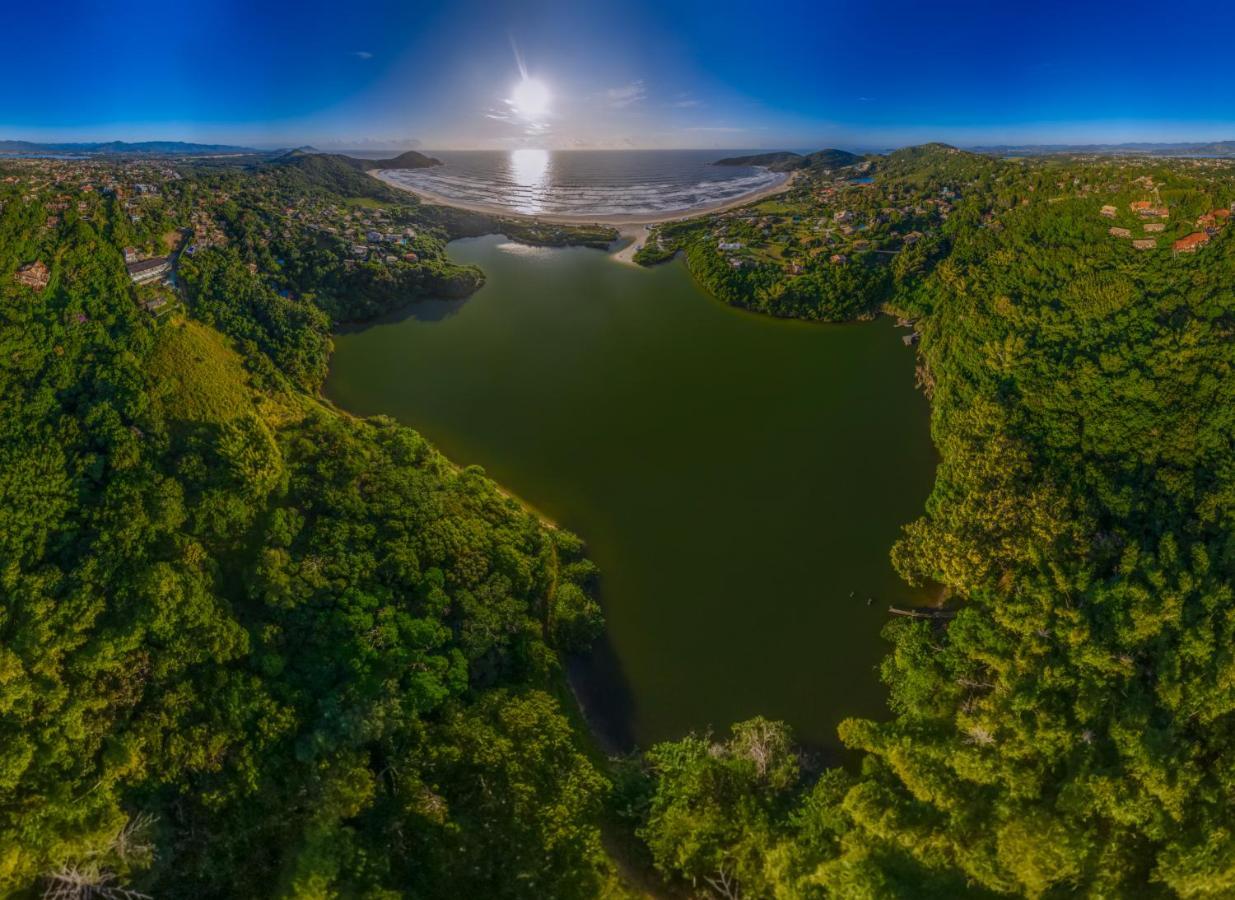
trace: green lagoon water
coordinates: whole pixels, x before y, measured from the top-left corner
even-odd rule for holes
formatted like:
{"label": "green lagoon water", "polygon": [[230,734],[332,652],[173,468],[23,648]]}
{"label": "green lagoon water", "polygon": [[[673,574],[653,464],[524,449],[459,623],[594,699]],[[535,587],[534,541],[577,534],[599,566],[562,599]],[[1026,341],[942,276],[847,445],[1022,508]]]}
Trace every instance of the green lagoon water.
{"label": "green lagoon water", "polygon": [[887,554],[901,527],[920,513],[934,473],[926,400],[914,389],[914,355],[888,320],[837,327],[771,319],[731,309],[700,292],[680,262],[645,271],[620,264],[597,250],[530,248],[493,236],[451,243],[452,258],[481,265],[488,283],[466,302],[422,302],[392,320],[338,336],[326,395],[354,414],[389,414],[421,431],[458,464],[475,464],[551,519],[581,535],[601,570],[608,643],[576,667],[574,680],[591,720],[610,740],[643,744],[759,714],[788,720],[803,741],[835,748],[835,725],[847,715],[882,715],[884,694],[875,670],[887,647],[879,636],[889,605],[922,599],[895,576]]}

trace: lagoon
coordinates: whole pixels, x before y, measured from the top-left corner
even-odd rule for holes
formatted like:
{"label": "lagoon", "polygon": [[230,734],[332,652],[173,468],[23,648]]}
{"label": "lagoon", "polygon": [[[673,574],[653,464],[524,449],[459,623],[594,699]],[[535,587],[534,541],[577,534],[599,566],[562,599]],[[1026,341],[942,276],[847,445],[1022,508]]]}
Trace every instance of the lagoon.
{"label": "lagoon", "polygon": [[836,724],[848,715],[882,715],[884,693],[877,676],[888,606],[925,599],[895,576],[887,555],[902,526],[920,514],[935,470],[925,399],[914,388],[914,355],[888,320],[837,326],[771,319],[729,308],[700,291],[680,261],[646,271],[621,264],[596,250],[534,248],[493,236],[452,242],[451,258],[482,266],[487,284],[466,301],[424,301],[380,323],[339,334],[326,389],[328,397],[356,415],[388,414],[417,429],[459,465],[475,464],[554,522],[581,535],[602,572],[601,595],[607,622],[606,643],[574,668],[574,682],[594,727],[613,745],[644,745],[760,714],[789,721],[800,739],[823,749],[837,747]]}

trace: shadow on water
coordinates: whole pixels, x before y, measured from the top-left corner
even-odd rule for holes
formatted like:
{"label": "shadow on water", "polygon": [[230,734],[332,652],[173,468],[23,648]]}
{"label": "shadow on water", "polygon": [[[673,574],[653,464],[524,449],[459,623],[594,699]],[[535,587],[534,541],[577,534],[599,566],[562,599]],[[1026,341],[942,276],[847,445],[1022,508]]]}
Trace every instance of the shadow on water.
{"label": "shadow on water", "polygon": [[359,322],[342,324],[333,329],[336,336],[361,332],[378,325],[398,324],[405,321],[436,322],[451,318],[462,309],[468,298],[454,299],[430,299],[419,299],[379,317]]}
{"label": "shadow on water", "polygon": [[567,662],[567,676],[584,718],[604,752],[615,755],[628,753],[635,749],[636,741],[633,729],[635,702],[607,629],[586,653],[574,654]]}

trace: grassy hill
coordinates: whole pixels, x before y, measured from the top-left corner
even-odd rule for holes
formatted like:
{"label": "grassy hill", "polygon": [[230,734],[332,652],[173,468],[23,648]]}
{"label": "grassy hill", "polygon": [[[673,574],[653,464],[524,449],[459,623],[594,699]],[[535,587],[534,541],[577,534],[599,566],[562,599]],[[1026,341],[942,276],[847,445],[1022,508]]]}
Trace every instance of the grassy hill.
{"label": "grassy hill", "polygon": [[193,320],[181,320],[159,330],[154,348],[147,361],[147,370],[155,381],[160,405],[169,419],[198,423],[220,424],[253,412],[254,406],[243,361],[224,336],[214,329]]}

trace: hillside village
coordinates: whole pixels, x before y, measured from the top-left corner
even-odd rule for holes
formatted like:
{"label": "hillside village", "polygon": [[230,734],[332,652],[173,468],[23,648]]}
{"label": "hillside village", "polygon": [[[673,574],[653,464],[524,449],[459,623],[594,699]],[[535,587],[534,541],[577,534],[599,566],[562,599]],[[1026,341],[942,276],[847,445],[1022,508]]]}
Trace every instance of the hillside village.
{"label": "hillside village", "polygon": [[308,284],[287,257],[314,255],[315,283],[330,281],[342,287],[351,275],[394,279],[414,277],[424,259],[441,259],[444,255],[441,236],[421,235],[413,203],[394,196],[388,205],[369,197],[347,197],[291,182],[277,171],[245,173],[196,169],[186,164],[166,161],[21,159],[4,161],[0,183],[0,213],[25,223],[33,249],[12,274],[16,283],[38,293],[49,285],[54,248],[63,232],[79,220],[105,232],[122,257],[125,268],[137,291],[139,304],[159,316],[179,302],[176,276],[182,262],[207,252],[232,247],[244,256],[249,270],[287,297]]}
{"label": "hillside village", "polygon": [[[868,314],[945,253],[954,228],[1000,229],[1006,216],[1035,203],[1080,205],[1104,225],[1104,236],[1138,253],[1169,250],[1172,257],[1194,255],[1222,236],[1232,214],[1231,161],[1061,157],[1000,161],[940,145],[929,145],[831,168],[800,168],[787,192],[751,205],[655,226],[634,259],[647,266],[685,252],[692,271],[721,299],[778,314],[802,315],[811,306],[826,318]],[[59,236],[80,220],[106,232],[133,283],[137,302],[155,316],[180,307],[185,297],[179,274],[212,253],[232,254],[269,290],[294,303],[303,295],[368,297],[376,307],[390,308],[430,290],[458,292],[462,275],[446,258],[445,241],[454,236],[499,229],[530,243],[608,245],[617,234],[606,228],[578,228],[491,220],[461,211],[422,206],[344,165],[331,169],[329,158],[301,156],[292,164],[240,169],[161,159],[22,159],[6,161],[0,171],[0,211],[32,236],[11,276],[16,284],[38,294],[55,277],[51,254]]]}
{"label": "hillside village", "polygon": [[802,295],[867,291],[867,309],[888,298],[891,287],[941,255],[954,228],[1002,229],[1005,217],[1034,203],[1082,205],[1107,224],[1106,234],[1137,252],[1169,249],[1172,256],[1195,253],[1220,235],[1232,214],[1230,178],[1235,168],[1228,160],[1152,160],[1098,156],[997,160],[942,145],[926,145],[832,170],[802,171],[786,193],[752,205],[701,218],[669,222],[654,228],[635,256],[636,262],[651,266],[684,252],[693,272],[717,294],[734,303],[800,316]]}

